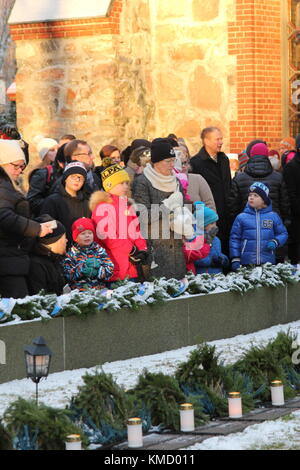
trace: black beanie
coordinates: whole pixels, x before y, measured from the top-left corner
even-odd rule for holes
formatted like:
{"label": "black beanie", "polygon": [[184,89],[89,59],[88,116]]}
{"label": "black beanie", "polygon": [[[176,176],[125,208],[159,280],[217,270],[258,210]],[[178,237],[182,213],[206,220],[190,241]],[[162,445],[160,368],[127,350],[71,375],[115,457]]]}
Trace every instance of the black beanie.
{"label": "black beanie", "polygon": [[62,177],[62,183],[64,184],[66,180],[70,175],[75,174],[79,174],[85,177],[85,181],[87,177],[87,172],[85,167],[83,163],[77,161],[73,161],[69,163],[68,163],[64,169],[64,171]]}
{"label": "black beanie", "polygon": [[157,138],[152,141],[151,146],[151,161],[152,163],[156,163],[165,159],[171,158],[175,158],[175,152],[169,140],[167,139],[161,138]]}
{"label": "black beanie", "polygon": [[[54,243],[62,237],[62,235],[66,233],[66,230],[64,226],[60,221],[56,220],[57,226],[52,232],[43,237],[39,239],[39,242],[44,245],[49,245]],[[55,220],[51,216],[47,214],[44,214],[39,217],[38,217],[34,220],[41,223],[49,222]]]}

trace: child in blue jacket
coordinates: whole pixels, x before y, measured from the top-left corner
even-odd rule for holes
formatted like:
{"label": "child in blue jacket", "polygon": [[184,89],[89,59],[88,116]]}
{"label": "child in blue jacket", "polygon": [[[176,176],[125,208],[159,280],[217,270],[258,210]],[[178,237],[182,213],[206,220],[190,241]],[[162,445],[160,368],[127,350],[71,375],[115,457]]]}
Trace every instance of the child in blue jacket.
{"label": "child in blue jacket", "polygon": [[[221,250],[221,243],[220,239],[216,236],[219,228],[215,225],[219,217],[216,212],[208,207],[201,203],[203,212],[204,237],[204,241],[210,245],[211,247],[209,254],[204,258],[200,258],[195,261],[194,262],[197,274],[207,273],[212,274],[222,273],[224,268],[229,267],[229,261],[226,255],[223,254]],[[197,206],[196,204],[200,203],[195,203],[197,211]]]}
{"label": "child in blue jacket", "polygon": [[232,227],[230,237],[230,254],[232,270],[235,271],[242,265],[261,265],[268,262],[275,264],[275,254],[276,248],[283,246],[287,240],[288,236],[287,230],[278,214],[272,210],[272,204],[269,198],[269,189],[263,182],[254,182],[249,189],[248,202],[243,212],[238,215],[235,220]]}

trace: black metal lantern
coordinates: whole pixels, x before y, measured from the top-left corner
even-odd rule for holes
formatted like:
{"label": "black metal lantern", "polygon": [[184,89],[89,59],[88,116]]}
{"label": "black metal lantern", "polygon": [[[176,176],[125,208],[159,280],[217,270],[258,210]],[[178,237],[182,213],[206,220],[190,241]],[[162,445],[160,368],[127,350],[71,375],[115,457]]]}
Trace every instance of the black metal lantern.
{"label": "black metal lantern", "polygon": [[33,340],[32,345],[28,345],[24,347],[25,359],[25,363],[26,367],[27,377],[32,379],[33,382],[36,383],[36,401],[38,404],[38,384],[41,379],[48,376],[51,358],[52,354],[51,350],[47,347],[46,343],[43,337],[39,336]]}

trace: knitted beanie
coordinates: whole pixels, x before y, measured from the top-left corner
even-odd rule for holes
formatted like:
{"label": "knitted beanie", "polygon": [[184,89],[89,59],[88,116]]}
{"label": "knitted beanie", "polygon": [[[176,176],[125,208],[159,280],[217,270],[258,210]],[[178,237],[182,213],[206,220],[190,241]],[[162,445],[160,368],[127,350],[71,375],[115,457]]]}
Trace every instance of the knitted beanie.
{"label": "knitted beanie", "polygon": [[12,163],[19,160],[23,160],[25,164],[25,155],[23,151],[20,146],[19,141],[15,140],[4,140],[0,139],[0,165],[6,164],[8,163]]}
{"label": "knitted beanie", "polygon": [[87,230],[93,231],[94,239],[96,234],[95,229],[95,227],[92,220],[88,218],[82,217],[84,218],[77,219],[72,225],[72,237],[74,242],[76,242],[78,235],[83,232]]}
{"label": "knitted beanie", "polygon": [[50,149],[58,145],[57,141],[51,138],[46,138],[42,136],[37,136],[33,139],[36,144],[36,147],[40,157],[42,161]]}
{"label": "knitted beanie", "polygon": [[115,165],[111,165],[106,168],[101,172],[101,176],[103,187],[106,192],[108,192],[115,186],[126,181],[130,182],[130,179],[128,173],[120,165],[116,164]]}
{"label": "knitted beanie", "polygon": [[165,159],[174,158],[175,158],[175,152],[173,147],[168,139],[159,138],[152,140],[151,147],[151,159],[152,163],[156,163]]}
{"label": "knitted beanie", "polygon": [[269,187],[265,184],[261,182],[255,182],[250,186],[249,190],[249,194],[251,192],[258,194],[263,200],[267,206],[271,203],[270,199],[269,198]]}
{"label": "knitted beanie", "polygon": [[[56,220],[57,227],[50,233],[43,237],[39,239],[39,242],[44,245],[49,245],[54,243],[60,239],[66,232],[66,230],[64,226],[60,221]],[[53,217],[48,214],[43,214],[34,220],[40,223],[43,223],[55,220]]]}
{"label": "knitted beanie", "polygon": [[249,159],[248,155],[247,154],[245,149],[243,152],[242,150],[242,152],[238,154],[238,159],[240,164],[239,168],[241,169],[241,168],[245,167]]}
{"label": "knitted beanie", "polygon": [[73,161],[66,165],[62,177],[62,184],[64,184],[66,180],[69,176],[73,174],[77,174],[82,175],[85,179],[86,181],[87,176],[87,172],[85,167],[83,163],[77,161]]}
{"label": "knitted beanie", "polygon": [[257,155],[264,156],[269,156],[269,153],[267,145],[264,143],[258,143],[254,145],[253,146],[250,151],[250,157],[257,156]]}
{"label": "knitted beanie", "polygon": [[216,222],[219,218],[216,212],[210,208],[206,206],[204,208],[204,227],[205,227],[210,224]]}
{"label": "knitted beanie", "polygon": [[[294,150],[296,146],[296,141],[293,137],[289,137],[289,136],[280,141],[279,146],[284,149],[287,150]],[[299,144],[299,141],[298,142]]]}

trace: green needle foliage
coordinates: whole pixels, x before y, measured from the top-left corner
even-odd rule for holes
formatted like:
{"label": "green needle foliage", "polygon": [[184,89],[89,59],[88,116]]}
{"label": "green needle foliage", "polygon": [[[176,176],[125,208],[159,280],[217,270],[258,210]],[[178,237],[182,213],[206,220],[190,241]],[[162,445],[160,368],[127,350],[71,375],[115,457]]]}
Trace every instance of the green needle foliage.
{"label": "green needle foliage", "polygon": [[152,424],[173,430],[180,430],[179,405],[186,402],[192,402],[194,406],[195,421],[197,425],[204,422],[205,418],[201,407],[195,397],[190,396],[186,396],[180,388],[179,384],[175,378],[161,373],[151,373],[145,370],[143,374],[139,376],[139,380],[137,385],[134,390],[136,397],[144,403],[151,414]]}
{"label": "green needle foliage", "polygon": [[98,428],[101,428],[102,424],[108,424],[119,430],[126,428],[126,422],[131,413],[132,405],[132,400],[128,397],[123,389],[115,383],[111,374],[106,374],[102,371],[96,370],[94,374],[87,374],[83,377],[84,385],[79,387],[79,391],[77,395],[72,398],[72,405],[87,414]]}
{"label": "green needle foliage", "polygon": [[12,450],[13,447],[12,442],[12,437],[8,431],[0,420],[0,451],[3,450]]}
{"label": "green needle foliage", "polygon": [[84,446],[88,443],[81,429],[72,423],[69,417],[69,413],[67,410],[57,409],[41,404],[37,405],[35,401],[28,401],[21,398],[11,404],[4,414],[4,419],[7,424],[7,429],[12,435],[17,436],[21,434],[26,424],[32,432],[38,430],[38,434],[37,441],[39,450],[64,450],[66,437],[71,434],[80,434],[83,445]]}

